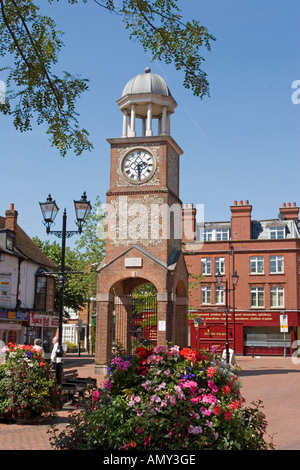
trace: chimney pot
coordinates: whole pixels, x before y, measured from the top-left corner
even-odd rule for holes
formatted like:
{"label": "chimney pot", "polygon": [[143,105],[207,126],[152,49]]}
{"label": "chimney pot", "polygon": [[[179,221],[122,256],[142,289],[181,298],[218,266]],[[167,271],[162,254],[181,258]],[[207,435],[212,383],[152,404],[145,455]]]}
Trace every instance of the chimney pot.
{"label": "chimney pot", "polygon": [[14,211],[14,205],[12,202],[10,205],[10,209],[6,211],[5,216],[5,228],[14,231],[16,231],[17,223],[18,213],[15,209]]}

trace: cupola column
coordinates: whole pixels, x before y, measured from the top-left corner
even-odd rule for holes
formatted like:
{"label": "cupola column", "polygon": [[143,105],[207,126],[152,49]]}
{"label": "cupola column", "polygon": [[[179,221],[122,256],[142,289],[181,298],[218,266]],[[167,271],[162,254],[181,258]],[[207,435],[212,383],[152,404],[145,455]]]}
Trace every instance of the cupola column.
{"label": "cupola column", "polygon": [[134,137],[136,136],[135,127],[135,106],[133,103],[131,106],[130,124],[129,138],[130,137]]}
{"label": "cupola column", "polygon": [[167,133],[167,108],[164,106],[162,110],[162,112],[161,133],[162,135],[166,135]]}
{"label": "cupola column", "polygon": [[152,126],[152,103],[148,103],[147,114],[147,123],[146,136],[151,136],[153,135]]}
{"label": "cupola column", "polygon": [[123,114],[123,122],[122,137],[127,137],[127,114],[126,110]]}

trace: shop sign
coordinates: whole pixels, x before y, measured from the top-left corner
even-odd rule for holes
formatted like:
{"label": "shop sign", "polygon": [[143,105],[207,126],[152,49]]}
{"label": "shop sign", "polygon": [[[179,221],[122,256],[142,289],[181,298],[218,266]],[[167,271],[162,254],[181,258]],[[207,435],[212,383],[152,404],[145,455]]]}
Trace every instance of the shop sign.
{"label": "shop sign", "polygon": [[288,318],[287,314],[284,314],[280,315],[280,332],[286,333],[287,331],[288,333]]}
{"label": "shop sign", "polygon": [[13,323],[2,323],[0,324],[1,326],[1,330],[21,330],[21,324]]}
{"label": "shop sign", "polygon": [[6,311],[0,311],[0,319],[5,319],[22,321],[28,321],[29,317],[29,313],[28,312],[24,312]]}
{"label": "shop sign", "polygon": [[51,327],[55,328],[58,327],[59,323],[58,318],[57,316],[43,314],[35,313],[31,313],[30,318],[30,326],[41,327]]}

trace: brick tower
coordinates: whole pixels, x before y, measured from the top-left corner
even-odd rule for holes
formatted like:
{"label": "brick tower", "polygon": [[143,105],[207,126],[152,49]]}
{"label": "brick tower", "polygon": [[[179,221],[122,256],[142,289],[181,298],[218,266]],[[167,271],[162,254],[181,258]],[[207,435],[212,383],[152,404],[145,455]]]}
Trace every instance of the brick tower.
{"label": "brick tower", "polygon": [[[123,131],[121,137],[108,139],[111,147],[110,185],[107,195],[106,216],[106,239],[105,258],[98,270],[96,345],[96,356],[95,360],[96,372],[105,375],[107,361],[111,358],[113,335],[115,341],[122,344],[126,350],[130,352],[131,293],[140,285],[150,282],[155,286],[157,293],[157,345],[169,342],[183,346],[187,346],[188,310],[188,274],[181,248],[182,205],[179,196],[179,157],[183,152],[170,135],[170,118],[177,105],[164,80],[159,76],[154,74],[147,68],[143,74],[139,74],[127,83],[120,98],[117,102],[123,114]],[[154,121],[157,121],[157,135],[153,128]],[[122,308],[114,309],[117,302]],[[140,137],[138,133],[138,123],[140,127]]]}

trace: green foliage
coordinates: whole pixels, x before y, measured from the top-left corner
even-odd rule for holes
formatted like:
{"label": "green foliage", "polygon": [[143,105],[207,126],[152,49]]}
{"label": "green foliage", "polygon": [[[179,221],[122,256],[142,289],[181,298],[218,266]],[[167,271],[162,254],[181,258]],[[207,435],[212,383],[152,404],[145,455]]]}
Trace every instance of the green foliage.
{"label": "green foliage", "polygon": [[200,54],[200,49],[203,45],[210,51],[210,42],[215,40],[205,27],[201,26],[199,22],[195,20],[184,22],[178,6],[178,0],[124,0],[122,5],[121,12],[124,16],[126,27],[130,32],[130,37],[138,40],[146,52],[151,52],[153,59],[163,61],[168,64],[174,63],[176,70],[184,70],[184,86],[192,90],[195,95],[201,97],[209,94],[209,85],[206,74],[201,69],[202,63],[205,59]]}
{"label": "green foliage", "polygon": [[52,413],[56,408],[58,404],[58,389],[54,378],[50,371],[49,366],[44,360],[43,354],[37,351],[34,346],[22,345],[15,345],[11,343],[2,349],[2,354],[6,355],[6,361],[0,365],[0,416],[25,418]]}
{"label": "green foliage", "polygon": [[76,155],[80,155],[83,151],[92,149],[92,145],[88,139],[88,131],[79,128],[75,106],[76,99],[88,88],[86,79],[82,79],[66,72],[60,77],[53,73],[53,67],[58,61],[59,52],[63,45],[61,32],[57,30],[55,23],[50,17],[39,15],[39,8],[33,0],[0,0],[0,56],[10,55],[13,60],[13,66],[5,67],[0,70],[8,69],[9,73],[6,85],[7,90],[6,103],[0,106],[0,110],[4,114],[12,115],[15,128],[23,132],[32,129],[32,119],[36,113],[38,124],[46,123],[48,127],[47,132],[50,136],[51,144],[59,149],[60,155],[65,156],[68,149],[73,148]]}
{"label": "green foliage", "polygon": [[[87,299],[87,294],[89,286],[89,278],[87,270],[87,265],[76,250],[66,247],[65,257],[66,267],[66,273],[68,280],[64,290],[64,306],[67,310],[69,308],[76,311],[86,303]],[[55,241],[51,244],[49,240],[45,241],[40,240],[37,236],[32,239],[42,250],[58,267],[58,273],[61,260],[61,245]],[[56,282],[55,310],[59,312],[59,298],[60,286]],[[72,275],[72,271],[77,273]]]}
{"label": "green foliage", "polygon": [[[77,117],[76,101],[88,88],[87,79],[83,79],[66,71],[59,77],[54,71],[55,66],[59,61],[59,54],[63,45],[62,34],[51,17],[41,15],[36,0],[0,0],[0,55],[7,58],[8,65],[0,69],[2,71],[7,69],[9,73],[6,83],[6,102],[0,105],[0,113],[13,116],[14,127],[22,132],[31,130],[33,118],[39,125],[45,122],[51,143],[63,157],[70,148],[77,155],[93,148],[88,131],[80,128]],[[123,20],[131,38],[137,40],[146,52],[152,54],[152,59],[174,64],[176,69],[184,71],[184,86],[191,89],[196,96],[202,97],[209,94],[209,86],[205,72],[201,69],[204,58],[200,54],[200,50],[203,46],[210,51],[210,42],[216,39],[196,20],[184,22],[176,0],[124,0],[120,2],[113,0],[94,0],[97,5],[120,16]],[[76,4],[79,0],[67,0],[71,4]],[[50,4],[54,0],[48,0]],[[85,4],[88,0],[82,0]]]}
{"label": "green foliage", "polygon": [[53,430],[51,444],[58,449],[79,450],[213,450],[266,450],[273,447],[264,440],[267,424],[259,404],[253,408],[245,407],[236,370],[228,366],[213,353],[185,348],[180,351],[178,347],[158,346],[150,350],[140,346],[133,357],[126,357],[121,352],[112,359],[109,366],[109,377],[100,389],[95,390],[83,401],[81,410],[72,416],[69,427],[61,432]]}

